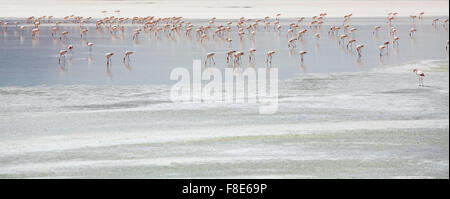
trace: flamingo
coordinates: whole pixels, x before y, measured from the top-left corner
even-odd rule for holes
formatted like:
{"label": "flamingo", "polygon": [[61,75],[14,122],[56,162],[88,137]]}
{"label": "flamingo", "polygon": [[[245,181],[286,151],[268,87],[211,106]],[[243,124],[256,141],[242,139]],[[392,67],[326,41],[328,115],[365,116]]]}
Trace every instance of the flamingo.
{"label": "flamingo", "polygon": [[288,42],[288,47],[291,48],[296,48],[295,42],[297,41],[297,38],[291,38]]}
{"label": "flamingo", "polygon": [[60,63],[62,57],[63,57],[65,61],[65,55],[67,52],[67,50],[60,50],[59,52],[59,56],[58,63]]}
{"label": "flamingo", "polygon": [[396,28],[392,27],[391,26],[390,33],[391,35],[395,35],[397,30]]}
{"label": "flamingo", "polygon": [[63,37],[65,41],[66,39],[67,41],[66,35],[68,35],[68,31],[65,31],[61,33],[62,36],[58,39],[62,40]]}
{"label": "flamingo", "polygon": [[352,47],[354,42],[355,44],[356,40],[354,39],[350,39],[352,40],[349,40],[346,47],[348,48],[350,44],[351,48]]}
{"label": "flamingo", "polygon": [[409,35],[411,36],[409,37],[412,37],[414,33],[414,32],[418,31],[414,28],[411,28],[410,31]]}
{"label": "flamingo", "polygon": [[303,35],[307,32],[307,29],[305,29],[301,30],[298,34],[298,39],[301,39]]}
{"label": "flamingo", "polygon": [[378,30],[382,28],[379,26],[375,26],[373,31],[373,35],[374,34],[378,33]]}
{"label": "flamingo", "polygon": [[343,34],[341,35],[340,36],[339,44],[342,44],[340,43],[344,44],[345,40],[346,37],[347,39],[348,35],[344,34]]}
{"label": "flamingo", "polygon": [[243,52],[237,51],[239,52],[234,53],[234,62],[235,64],[239,64],[241,59],[240,57],[244,55],[244,52]]}
{"label": "flamingo", "polygon": [[413,68],[413,72],[418,76],[419,80],[419,86],[423,86],[422,87],[424,86],[423,81],[423,79],[425,76],[424,72],[421,71],[415,68],[414,70]]}
{"label": "flamingo", "polygon": [[73,45],[68,45],[67,49],[68,48],[70,52],[71,53],[72,53],[73,47]]}
{"label": "flamingo", "polygon": [[129,63],[130,59],[130,55],[134,53],[135,52],[130,51],[126,51],[125,54],[124,58],[123,56],[123,62],[125,62],[126,58]]}
{"label": "flamingo", "polygon": [[276,13],[276,19],[274,20],[279,21],[279,19],[281,15],[279,12],[277,15]]}
{"label": "flamingo", "polygon": [[400,38],[396,36],[396,37],[393,38],[393,44],[396,44],[398,47],[399,43],[398,41]]}
{"label": "flamingo", "polygon": [[39,28],[36,28],[32,29],[32,38],[35,39],[37,34],[41,31],[40,30]]}
{"label": "flamingo", "polygon": [[226,38],[226,40],[225,38],[226,42],[230,43],[229,44],[230,47],[232,43],[232,39],[230,38]]}
{"label": "flamingo", "polygon": [[302,63],[304,59],[305,58],[303,58],[305,53],[306,54],[308,53],[305,51],[300,51],[299,53],[301,60]]}
{"label": "flamingo", "polygon": [[443,27],[445,28],[449,21],[449,19],[444,19],[443,22]]}
{"label": "flamingo", "polygon": [[424,14],[426,13],[424,12],[420,12],[419,15],[419,19],[422,19]]}
{"label": "flamingo", "polygon": [[6,31],[9,24],[9,22],[5,22],[3,25],[5,29],[5,31]]}
{"label": "flamingo", "polygon": [[386,48],[386,52],[387,50],[386,54],[388,54],[389,46],[390,42],[388,41],[386,41],[383,43]]}
{"label": "flamingo", "polygon": [[256,59],[255,58],[254,52],[256,52],[256,49],[252,48],[249,50],[249,62],[253,62],[251,61]]}
{"label": "flamingo", "polygon": [[15,28],[17,30],[19,23],[20,22],[16,21],[14,22]]}
{"label": "flamingo", "polygon": [[348,25],[345,25],[343,26],[344,32],[348,32],[347,31],[350,26],[351,25],[346,24]]}
{"label": "flamingo", "polygon": [[273,54],[277,53],[274,51],[269,51],[268,50],[267,55],[266,63],[271,64],[272,62],[272,58]]}
{"label": "flamingo", "polygon": [[88,31],[88,29],[82,29],[81,32],[81,37],[83,40],[83,34],[85,36]]}
{"label": "flamingo", "polygon": [[89,49],[89,52],[91,52],[92,48],[94,45],[94,43],[88,42],[87,45]]}
{"label": "flamingo", "polygon": [[132,39],[134,40],[138,39],[138,37],[140,33],[140,29],[138,29],[134,31]]}
{"label": "flamingo", "polygon": [[58,33],[59,29],[58,27],[53,27],[52,29],[52,33],[51,34],[54,39],[55,37]]}
{"label": "flamingo", "polygon": [[215,66],[215,62],[213,56],[216,54],[212,52],[209,53],[207,53],[205,61],[205,66],[207,66],[208,61],[210,60],[214,61],[213,62]]}
{"label": "flamingo", "polygon": [[361,49],[365,46],[362,44],[356,46],[356,51],[357,51],[359,56],[361,56]]}
{"label": "flamingo", "polygon": [[186,27],[186,34],[185,32],[186,36],[189,36],[192,29],[192,27],[188,27],[187,29]]}
{"label": "flamingo", "polygon": [[287,37],[292,36],[294,30],[290,28],[289,30],[288,28],[287,34],[288,32]]}
{"label": "flamingo", "polygon": [[410,17],[412,20],[413,25],[415,22],[415,18],[418,16],[412,15]]}
{"label": "flamingo", "polygon": [[277,25],[276,28],[277,31],[281,31],[282,26],[281,25]]}
{"label": "flamingo", "polygon": [[229,63],[231,61],[232,57],[232,55],[237,51],[233,50],[228,50],[230,51],[227,51],[226,55],[227,53],[227,63]]}
{"label": "flamingo", "polygon": [[379,47],[380,55],[381,58],[382,54],[383,50],[387,47],[384,45],[380,45]]}
{"label": "flamingo", "polygon": [[205,34],[202,34],[201,37],[201,43],[204,43],[202,42],[208,38],[209,37]]}
{"label": "flamingo", "polygon": [[328,31],[329,36],[330,34],[335,32],[336,30],[336,26],[331,26]]}
{"label": "flamingo", "polygon": [[436,24],[439,20],[439,18],[435,18],[434,20],[433,18],[432,25],[435,26]]}
{"label": "flamingo", "polygon": [[316,33],[315,36],[318,40],[320,38],[320,34],[318,33]]}
{"label": "flamingo", "polygon": [[111,62],[111,57],[115,54],[111,52],[109,52],[105,54],[105,56],[107,60],[107,65],[109,68],[109,66]]}

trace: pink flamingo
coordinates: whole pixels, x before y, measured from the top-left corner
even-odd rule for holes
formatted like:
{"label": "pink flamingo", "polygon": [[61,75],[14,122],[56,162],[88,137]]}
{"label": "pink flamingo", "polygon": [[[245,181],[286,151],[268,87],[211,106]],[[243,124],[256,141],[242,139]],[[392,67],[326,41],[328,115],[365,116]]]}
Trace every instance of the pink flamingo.
{"label": "pink flamingo", "polygon": [[413,28],[411,28],[410,31],[409,35],[411,36],[409,37],[412,37],[415,31],[416,33],[417,29]]}
{"label": "pink flamingo", "polygon": [[305,29],[301,30],[298,34],[298,39],[301,39],[303,36],[307,31],[307,29]]}
{"label": "pink flamingo", "polygon": [[373,31],[373,35],[374,34],[378,33],[378,30],[382,28],[379,26],[375,26]]}
{"label": "pink flamingo", "polygon": [[318,33],[316,33],[315,36],[318,40],[320,38],[320,34]]}
{"label": "pink flamingo", "polygon": [[418,16],[413,15],[409,17],[412,19],[412,23],[414,24],[415,22],[415,18]]}
{"label": "pink flamingo", "polygon": [[380,55],[381,58],[382,54],[383,50],[387,47],[384,45],[380,45],[379,47]]}
{"label": "pink flamingo", "polygon": [[226,55],[227,53],[227,63],[231,62],[232,58],[232,55],[237,51],[233,50],[228,50],[230,51],[227,51]]}
{"label": "pink flamingo", "polygon": [[216,54],[212,52],[209,53],[207,53],[205,61],[205,66],[207,66],[208,61],[211,60],[212,60],[212,61],[215,66],[215,62],[213,56]]}
{"label": "pink flamingo", "polygon": [[63,57],[65,61],[65,55],[67,52],[67,50],[60,50],[59,55],[58,63],[62,62],[61,61],[62,56]]}
{"label": "pink flamingo", "polygon": [[188,27],[187,29],[186,27],[186,34],[185,32],[186,36],[189,36],[192,29],[192,27]]}
{"label": "pink flamingo", "polygon": [[123,56],[123,62],[125,62],[126,58],[128,63],[130,60],[130,55],[134,53],[135,52],[130,51],[126,51],[125,54],[124,58]]}
{"label": "pink flamingo", "polygon": [[304,59],[304,55],[308,53],[305,51],[300,51],[299,53],[301,60],[302,63]]}
{"label": "pink flamingo", "polygon": [[361,50],[364,46],[365,45],[361,44],[356,46],[356,50],[359,56],[361,56]]}
{"label": "pink flamingo", "polygon": [[391,27],[390,32],[390,33],[393,37],[396,33],[397,29],[395,27]]}
{"label": "pink flamingo", "polygon": [[92,48],[94,45],[94,43],[88,42],[87,45],[89,49],[89,52],[91,52]]}
{"label": "pink flamingo", "polygon": [[344,34],[343,34],[341,35],[340,36],[339,44],[342,44],[340,43],[344,44],[345,40],[346,37],[347,39],[348,35]]}
{"label": "pink flamingo", "polygon": [[209,37],[205,34],[202,34],[201,37],[201,43],[204,43],[202,42],[208,38]]}
{"label": "pink flamingo", "polygon": [[291,36],[291,38],[294,30],[290,28],[289,30],[288,28],[287,34],[288,32],[287,37]]}
{"label": "pink flamingo", "polygon": [[356,41],[355,39],[350,39],[352,40],[349,40],[346,46],[348,49],[349,46],[353,47],[353,43],[357,42]]}
{"label": "pink flamingo", "polygon": [[266,62],[267,64],[271,64],[272,62],[272,58],[273,54],[277,53],[274,51],[268,51],[267,53],[267,57]]}
{"label": "pink flamingo", "polygon": [[385,40],[384,45],[386,48],[386,54],[390,53],[388,52],[389,50],[389,46],[390,42],[388,41],[386,41]]}
{"label": "pink flamingo", "polygon": [[437,18],[433,19],[432,24],[434,27],[436,24],[439,20],[440,19]]}
{"label": "pink flamingo", "polygon": [[67,47],[70,53],[71,54],[72,54],[73,46],[74,45],[68,45],[68,47]]}
{"label": "pink flamingo", "polygon": [[276,19],[274,20],[279,21],[279,19],[281,15],[279,12],[277,15],[276,13]]}
{"label": "pink flamingo", "polygon": [[36,39],[36,35],[40,32],[40,29],[39,28],[35,28],[33,29],[32,30],[32,38],[35,39]]}
{"label": "pink flamingo", "polygon": [[83,34],[85,36],[88,31],[88,29],[82,29],[81,32],[81,37],[83,40]]}
{"label": "pink flamingo", "polygon": [[138,37],[140,33],[140,31],[136,30],[135,30],[133,34],[132,39],[134,40],[138,39]]}
{"label": "pink flamingo", "polygon": [[109,52],[105,54],[105,56],[107,60],[107,65],[109,68],[109,66],[111,62],[111,57],[115,54],[111,52]]}
{"label": "pink flamingo", "polygon": [[9,22],[5,22],[3,25],[5,29],[5,31],[6,31],[9,24]]}
{"label": "pink flamingo", "polygon": [[424,72],[421,71],[415,68],[414,70],[413,68],[413,72],[418,76],[419,80],[419,86],[423,86],[422,87],[424,86],[423,81],[423,79],[425,76]]}
{"label": "pink flamingo", "polygon": [[297,38],[291,38],[288,42],[288,47],[290,48],[293,47],[291,48],[296,48],[295,42],[297,41]]}
{"label": "pink flamingo", "polygon": [[62,36],[58,39],[62,40],[63,37],[65,41],[66,39],[67,41],[67,37],[66,36],[68,35],[68,31],[65,31],[61,33]]}
{"label": "pink flamingo", "polygon": [[244,52],[237,51],[239,52],[234,53],[234,62],[235,64],[239,64],[241,60],[241,56],[245,55],[244,54]]}
{"label": "pink flamingo", "polygon": [[20,22],[16,21],[14,22],[15,28],[17,30],[19,23]]}
{"label": "pink flamingo", "polygon": [[329,36],[330,34],[335,32],[336,30],[336,26],[331,26],[328,31]]}
{"label": "pink flamingo", "polygon": [[397,47],[399,44],[398,40],[400,39],[400,38],[396,36],[396,37],[393,38],[393,44],[396,44]]}
{"label": "pink flamingo", "polygon": [[256,49],[252,48],[249,50],[249,62],[253,62],[251,61],[256,59],[255,58],[254,52],[256,52]]}
{"label": "pink flamingo", "polygon": [[424,12],[420,12],[419,15],[419,19],[422,19],[424,14],[426,13]]}
{"label": "pink flamingo", "polygon": [[54,39],[55,37],[58,33],[59,29],[58,27],[53,27],[52,29],[52,33],[51,34]]}
{"label": "pink flamingo", "polygon": [[225,38],[226,42],[230,43],[229,44],[230,47],[232,43],[232,39],[230,38],[226,38],[226,40]]}

